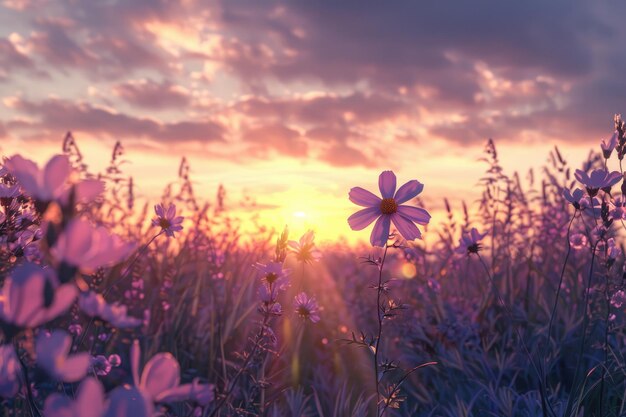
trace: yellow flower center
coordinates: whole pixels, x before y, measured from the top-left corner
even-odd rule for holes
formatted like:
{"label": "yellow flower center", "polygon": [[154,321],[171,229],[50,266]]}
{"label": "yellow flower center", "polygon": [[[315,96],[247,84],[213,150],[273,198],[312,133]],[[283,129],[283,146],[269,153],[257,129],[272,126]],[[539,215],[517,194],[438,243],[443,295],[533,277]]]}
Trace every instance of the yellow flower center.
{"label": "yellow flower center", "polygon": [[398,205],[397,204],[393,198],[386,198],[381,201],[380,205],[380,209],[382,213],[382,214],[386,214],[389,215],[397,212]]}

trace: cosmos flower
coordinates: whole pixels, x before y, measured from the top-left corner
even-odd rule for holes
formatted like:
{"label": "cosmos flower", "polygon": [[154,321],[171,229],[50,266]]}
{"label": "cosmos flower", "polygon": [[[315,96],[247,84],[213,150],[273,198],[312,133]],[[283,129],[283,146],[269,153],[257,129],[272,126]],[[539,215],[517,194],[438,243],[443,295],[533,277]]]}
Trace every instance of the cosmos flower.
{"label": "cosmos flower", "polygon": [[64,205],[68,204],[72,186],[74,190],[74,202],[85,203],[91,201],[104,191],[104,182],[96,179],[87,179],[74,184],[69,183],[72,172],[72,168],[69,159],[66,155],[56,155],[51,158],[43,169],[39,169],[36,163],[19,155],[15,155],[5,161],[5,167],[17,180],[25,194],[42,203],[47,203],[56,200]]}
{"label": "cosmos flower", "polygon": [[49,335],[46,331],[41,332],[37,338],[36,345],[37,363],[43,369],[55,380],[69,383],[76,382],[84,378],[88,370],[90,363],[90,355],[86,352],[77,353],[69,355],[72,344],[72,337],[64,331],[60,330],[54,330]]}
{"label": "cosmos flower", "polygon": [[421,238],[421,233],[414,223],[424,225],[428,224],[431,216],[425,209],[401,204],[419,195],[425,186],[416,180],[412,180],[404,184],[396,192],[396,175],[391,171],[383,171],[379,177],[379,189],[383,199],[360,187],[355,187],[350,190],[349,195],[350,201],[365,208],[355,213],[348,218],[348,222],[352,230],[362,230],[376,220],[370,238],[372,246],[384,247],[389,237],[390,224],[392,222],[402,237],[410,241]]}
{"label": "cosmos flower", "polygon": [[183,229],[182,222],[185,218],[181,216],[176,216],[176,206],[170,203],[170,204],[166,212],[162,204],[155,205],[154,209],[157,217],[151,221],[153,226],[161,227],[162,231],[169,237],[174,237],[174,232],[180,231]]}
{"label": "cosmos flower", "polygon": [[472,228],[470,232],[464,232],[459,242],[459,246],[456,250],[457,253],[462,254],[467,254],[468,256],[473,253],[477,254],[482,248],[480,242],[486,235],[486,233],[480,234],[476,228]]}
{"label": "cosmos flower", "polygon": [[603,157],[606,159],[609,159],[618,142],[618,133],[616,130],[611,137],[607,140],[608,139],[603,139],[600,145],[603,153]]}
{"label": "cosmos flower", "polygon": [[17,180],[24,192],[31,197],[42,202],[49,202],[61,195],[71,172],[71,165],[68,157],[64,155],[55,155],[49,160],[43,169],[39,168],[36,163],[19,155],[15,155],[5,161],[4,165],[7,169]]}
{"label": "cosmos flower", "polygon": [[299,262],[306,263],[311,263],[317,261],[321,258],[321,253],[316,247],[314,241],[314,232],[315,231],[311,230],[302,235],[298,242],[292,240],[288,242],[292,252],[295,254],[296,258]]}
{"label": "cosmos flower", "polygon": [[575,209],[579,209],[581,208],[580,203],[581,199],[585,198],[584,197],[584,193],[582,189],[576,188],[573,192],[572,194],[569,189],[565,188],[563,190],[563,195],[566,200],[571,204],[573,205]]}
{"label": "cosmos flower", "polygon": [[589,176],[585,171],[578,169],[575,173],[576,179],[585,186],[588,192],[592,197],[596,195],[599,189],[605,188],[609,188],[618,183],[622,178],[622,174],[617,171],[609,172],[602,169],[593,170]]}
{"label": "cosmos flower", "polygon": [[79,297],[79,306],[84,313],[91,317],[98,317],[115,327],[120,328],[128,328],[137,327],[142,324],[142,320],[137,318],[127,316],[127,307],[116,302],[112,304],[107,304],[103,296],[100,294],[91,291]]}
{"label": "cosmos flower", "polygon": [[54,319],[69,309],[77,296],[78,290],[73,284],[59,284],[54,272],[50,268],[45,269],[33,264],[27,263],[15,268],[6,280],[0,292],[0,320],[17,327],[36,327]]}
{"label": "cosmos flower", "polygon": [[289,283],[288,278],[289,270],[283,268],[283,263],[271,261],[265,264],[258,263],[254,265],[261,275],[261,279],[264,285],[273,287],[278,290],[282,290],[286,289]]}
{"label": "cosmos flower", "polygon": [[13,346],[6,344],[4,345],[0,345],[0,398],[11,398],[16,395],[21,385],[20,376],[21,368]]}
{"label": "cosmos flower", "polygon": [[139,371],[139,366],[141,353],[139,343],[136,339],[131,348],[131,367],[134,384],[148,402],[173,402],[177,401],[190,400],[198,402],[206,399],[212,395],[206,391],[213,392],[213,385],[199,384],[197,380],[190,384],[186,384],[180,385],[180,367],[178,361],[169,353],[158,353],[151,358],[145,365],[140,376]]}
{"label": "cosmos flower", "polygon": [[[105,411],[105,396],[103,387],[96,378],[89,377],[80,384],[75,400],[58,393],[54,393],[48,396],[45,401],[43,414],[47,417],[101,417]],[[131,417],[127,414],[125,415],[119,414],[120,417],[125,416]]]}
{"label": "cosmos flower", "polygon": [[294,305],[296,314],[300,317],[305,320],[309,320],[314,323],[316,323],[320,320],[319,311],[319,307],[314,297],[308,297],[306,293],[302,292],[294,296]]}
{"label": "cosmos flower", "polygon": [[72,219],[66,227],[51,250],[54,257],[60,262],[86,272],[90,272],[100,267],[113,265],[122,261],[134,250],[136,245],[123,242],[119,236],[112,234],[104,227],[94,227],[89,221],[81,219]]}

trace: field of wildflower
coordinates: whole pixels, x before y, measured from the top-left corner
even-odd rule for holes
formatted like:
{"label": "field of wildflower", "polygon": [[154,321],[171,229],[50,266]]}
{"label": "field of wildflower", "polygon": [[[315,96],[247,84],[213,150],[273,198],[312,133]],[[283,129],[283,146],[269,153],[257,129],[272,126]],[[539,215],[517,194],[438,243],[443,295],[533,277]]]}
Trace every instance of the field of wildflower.
{"label": "field of wildflower", "polygon": [[543,171],[524,178],[501,167],[495,142],[487,141],[481,200],[453,208],[446,200],[447,218],[434,220],[420,198],[428,192],[428,178],[411,179],[411,172],[381,171],[376,191],[356,185],[344,191],[356,210],[347,220],[354,233],[369,234],[371,246],[318,245],[312,230],[301,236],[262,228],[252,235],[243,237],[220,197],[211,202],[194,194],[188,167],[183,160],[178,180],[166,189],[160,202],[137,206],[132,183],[122,174],[122,145],[116,145],[106,171],[90,173],[71,134],[65,138],[62,152],[39,166],[24,155],[3,155],[0,171],[0,415],[20,417],[262,416],[325,417],[362,416],[520,416],[569,417],[626,415],[626,340],[624,331],[626,301],[623,232],[626,227],[626,184],[621,163],[626,153],[626,124],[616,115],[614,126],[607,129],[607,139],[584,160],[569,165],[556,147]]}

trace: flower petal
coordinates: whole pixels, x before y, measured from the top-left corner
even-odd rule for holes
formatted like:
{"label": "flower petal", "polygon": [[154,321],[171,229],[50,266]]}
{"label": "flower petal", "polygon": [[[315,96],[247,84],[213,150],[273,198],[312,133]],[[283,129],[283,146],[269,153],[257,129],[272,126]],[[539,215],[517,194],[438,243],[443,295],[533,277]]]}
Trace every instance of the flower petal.
{"label": "flower petal", "polygon": [[381,199],[369,191],[364,189],[360,187],[355,187],[350,190],[349,195],[349,199],[354,203],[361,206],[367,207],[371,207],[380,205]]}
{"label": "flower petal", "polygon": [[62,187],[64,186],[71,171],[71,166],[68,157],[65,155],[56,155],[48,162],[44,169],[43,175],[43,179],[45,190],[52,197],[57,197]]}
{"label": "flower petal", "polygon": [[398,206],[398,213],[407,219],[420,224],[425,225],[429,223],[431,217],[429,213],[425,209],[417,207],[411,206]]}
{"label": "flower petal", "polygon": [[352,230],[358,231],[363,229],[370,225],[377,217],[381,215],[379,207],[370,207],[361,210],[353,214],[348,218],[348,222]]}
{"label": "flower petal", "polygon": [[177,386],[180,381],[180,368],[177,360],[169,353],[158,353],[146,363],[141,376],[140,387],[144,389],[153,399],[158,397],[162,393]]}
{"label": "flower petal", "polygon": [[370,242],[372,246],[383,247],[385,246],[389,237],[389,233],[391,217],[388,215],[382,215],[375,224],[370,237]]}
{"label": "flower petal", "polygon": [[396,187],[396,178],[395,174],[391,171],[383,171],[379,177],[379,189],[383,198],[392,198],[394,195]]}
{"label": "flower petal", "polygon": [[411,241],[421,237],[421,233],[415,224],[411,221],[403,216],[396,213],[390,216],[394,224],[398,231],[407,241]]}
{"label": "flower petal", "polygon": [[401,204],[410,200],[422,192],[424,185],[416,180],[411,180],[400,187],[395,194],[394,198],[397,204]]}

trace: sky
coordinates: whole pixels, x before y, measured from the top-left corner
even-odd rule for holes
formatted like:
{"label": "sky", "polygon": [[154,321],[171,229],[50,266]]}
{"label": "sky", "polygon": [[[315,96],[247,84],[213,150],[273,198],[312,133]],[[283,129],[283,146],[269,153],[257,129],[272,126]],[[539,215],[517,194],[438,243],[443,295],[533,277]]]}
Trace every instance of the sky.
{"label": "sky", "polygon": [[116,140],[123,141],[127,174],[133,176],[140,197],[157,202],[164,186],[176,178],[181,157],[187,156],[197,193],[212,200],[219,184],[225,185],[234,215],[245,215],[236,203],[246,196],[256,200],[261,222],[279,228],[288,223],[297,234],[312,226],[321,238],[331,240],[343,235],[367,239],[368,232],[350,232],[345,218],[358,208],[348,201],[347,192],[355,185],[376,191],[379,172],[390,168],[397,174],[399,184],[414,178],[425,184],[422,196],[432,210],[434,224],[444,220],[440,210],[444,196],[454,202],[477,199],[479,190],[476,185],[486,167],[479,161],[487,138],[495,139],[506,172],[542,166],[555,144],[574,167],[612,131],[612,116],[622,111],[626,94],[626,47],[625,1],[592,2],[579,0],[473,1],[345,1],[161,0],[0,0],[0,154],[22,153],[40,162],[59,152],[64,133],[71,130],[92,169],[103,169]]}

